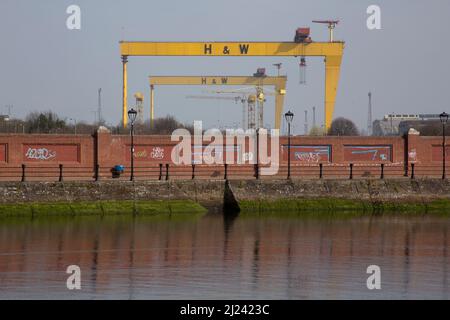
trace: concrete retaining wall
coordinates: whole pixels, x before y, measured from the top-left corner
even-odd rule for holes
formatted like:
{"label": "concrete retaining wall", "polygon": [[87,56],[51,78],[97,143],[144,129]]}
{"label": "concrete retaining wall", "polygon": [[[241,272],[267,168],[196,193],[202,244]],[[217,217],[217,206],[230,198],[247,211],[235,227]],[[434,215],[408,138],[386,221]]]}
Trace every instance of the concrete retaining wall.
{"label": "concrete retaining wall", "polygon": [[[304,199],[327,199],[361,200],[377,203],[389,202],[416,203],[426,203],[435,200],[443,200],[450,201],[450,184],[449,180],[427,179],[416,180],[404,179],[396,180],[335,180],[295,181],[278,180],[256,181],[252,180],[244,181],[229,181],[229,188],[238,202],[245,201],[270,201]],[[210,180],[206,181],[120,182],[105,182],[49,183],[0,183],[0,204],[65,202],[111,200],[192,200],[208,207],[222,208],[224,201],[225,186],[225,180]]]}

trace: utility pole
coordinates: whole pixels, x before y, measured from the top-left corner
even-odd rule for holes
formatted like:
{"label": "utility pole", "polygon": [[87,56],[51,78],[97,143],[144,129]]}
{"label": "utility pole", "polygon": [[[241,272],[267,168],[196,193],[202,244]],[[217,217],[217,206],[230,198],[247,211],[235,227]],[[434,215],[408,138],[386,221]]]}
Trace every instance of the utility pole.
{"label": "utility pole", "polygon": [[312,123],[313,127],[316,127],[316,108],[317,107],[313,106],[313,125]]}
{"label": "utility pole", "polygon": [[391,132],[391,136],[392,136],[394,135],[393,122],[394,113],[392,111],[390,119]]}
{"label": "utility pole", "polygon": [[11,119],[11,110],[15,107],[12,105],[6,105],[5,107],[7,110],[7,114]]}
{"label": "utility pole", "polygon": [[305,123],[304,125],[305,135],[308,135],[309,131],[308,116],[308,112],[309,111],[305,110]]}
{"label": "utility pole", "polygon": [[102,88],[99,88],[98,91],[98,122],[99,126],[102,120],[101,111],[101,96]]}
{"label": "utility pole", "polygon": [[373,132],[372,112],[372,94],[370,91],[368,94],[369,99],[368,112],[368,123],[367,127],[368,135],[371,136],[372,136]]}

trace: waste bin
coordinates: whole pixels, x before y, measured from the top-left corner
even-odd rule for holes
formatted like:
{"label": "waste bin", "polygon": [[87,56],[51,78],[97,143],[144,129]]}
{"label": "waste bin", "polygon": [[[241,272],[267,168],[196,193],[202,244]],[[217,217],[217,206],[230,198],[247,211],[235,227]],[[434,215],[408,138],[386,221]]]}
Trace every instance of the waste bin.
{"label": "waste bin", "polygon": [[122,165],[117,165],[113,167],[111,171],[112,171],[112,178],[120,178],[121,174],[124,173],[125,169],[126,168]]}

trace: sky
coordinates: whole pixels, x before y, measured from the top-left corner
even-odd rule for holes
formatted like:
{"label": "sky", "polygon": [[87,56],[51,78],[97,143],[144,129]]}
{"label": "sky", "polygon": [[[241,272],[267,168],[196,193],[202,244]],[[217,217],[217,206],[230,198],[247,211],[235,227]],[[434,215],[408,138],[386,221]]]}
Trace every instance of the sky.
{"label": "sky", "polygon": [[[450,45],[449,36],[450,0],[380,0],[376,1],[354,0],[249,0],[207,1],[93,0],[0,0],[0,62],[0,114],[7,114],[7,105],[13,105],[11,112],[13,117],[22,118],[32,111],[52,110],[64,118],[91,122],[95,120],[98,88],[102,88],[102,116],[109,125],[116,125],[121,121],[122,69],[119,47],[119,40],[138,41],[293,41],[296,28],[310,25],[312,40],[328,41],[327,26],[310,23],[316,19],[340,19],[335,34],[335,39],[346,41],[334,116],[351,118],[362,130],[367,129],[368,109],[368,91],[373,95],[373,119],[378,119],[389,113],[438,113],[450,110],[449,97]],[[307,58],[307,85],[299,85],[299,58],[257,57],[230,58],[212,57],[130,57],[128,65],[129,73],[129,104],[134,105],[133,92],[144,92],[145,118],[149,117],[148,99],[149,95],[148,75],[252,75],[258,67],[265,67],[269,75],[276,75],[277,71],[273,64],[283,62],[282,73],[287,75],[288,81],[285,109],[294,111],[294,133],[303,134],[305,109],[309,111],[309,125],[311,126],[312,107],[316,105],[318,125],[323,121],[324,79],[325,74],[323,58]],[[203,95],[209,87],[158,87],[155,96],[156,117],[172,115],[185,124],[202,119],[206,128],[232,126],[242,120],[242,106],[231,101],[186,99],[186,95]],[[381,10],[381,30],[369,30],[366,25],[368,5],[377,4]],[[81,30],[68,30],[66,8],[71,5],[78,5],[81,9]],[[273,127],[274,115],[274,100],[268,96],[265,108],[265,123]]]}

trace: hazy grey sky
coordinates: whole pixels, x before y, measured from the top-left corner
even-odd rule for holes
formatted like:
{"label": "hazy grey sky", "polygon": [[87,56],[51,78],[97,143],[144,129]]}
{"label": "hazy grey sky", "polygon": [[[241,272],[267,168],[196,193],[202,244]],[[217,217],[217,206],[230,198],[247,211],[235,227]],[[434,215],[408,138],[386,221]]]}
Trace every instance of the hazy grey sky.
{"label": "hazy grey sky", "polygon": [[[311,24],[312,19],[337,18],[342,20],[335,33],[337,39],[346,41],[340,84],[337,97],[335,116],[350,117],[364,130],[367,122],[368,91],[373,91],[374,119],[389,113],[421,113],[449,111],[450,40],[449,40],[450,1],[446,0],[382,0],[376,1],[354,0],[278,0],[176,1],[122,0],[118,1],[98,0],[43,0],[39,1],[0,0],[1,69],[0,74],[0,113],[6,113],[5,105],[14,104],[13,116],[24,117],[29,111],[50,109],[65,117],[93,121],[97,103],[97,88],[103,88],[103,115],[108,123],[117,124],[121,117],[121,62],[118,44],[120,40],[165,41],[219,41],[223,40],[256,41],[292,41],[296,27],[311,26],[313,40],[326,41],[328,37],[326,26]],[[146,119],[149,115],[147,75],[250,75],[259,67],[266,67],[271,75],[277,74],[272,63],[283,62],[283,71],[288,77],[288,89],[285,108],[294,111],[296,133],[303,133],[304,110],[316,105],[319,121],[323,120],[324,70],[323,58],[308,58],[307,86],[299,85],[298,59],[292,58],[236,58],[198,57],[192,58],[141,57],[129,59],[129,104],[133,103],[132,92],[141,91],[145,94]],[[182,121],[204,120],[207,126],[229,125],[241,121],[241,105],[223,101],[204,101],[186,100],[185,95],[202,94],[203,87],[158,87],[156,95],[156,116],[172,114]],[[81,7],[81,31],[71,31],[66,28],[66,8],[73,3]],[[381,7],[382,30],[368,30],[366,26],[366,8],[374,3]],[[273,124],[273,99],[269,98],[266,105],[265,122]]]}

